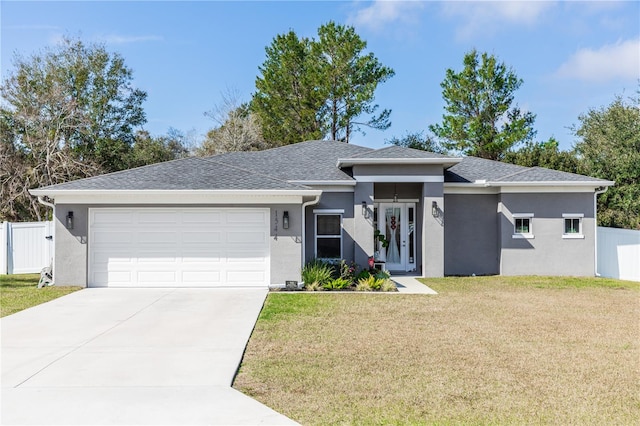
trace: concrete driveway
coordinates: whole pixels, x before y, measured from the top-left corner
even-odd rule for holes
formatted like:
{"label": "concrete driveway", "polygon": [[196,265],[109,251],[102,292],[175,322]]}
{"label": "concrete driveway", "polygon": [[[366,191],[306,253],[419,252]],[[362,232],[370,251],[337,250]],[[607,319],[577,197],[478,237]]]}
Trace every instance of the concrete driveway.
{"label": "concrete driveway", "polygon": [[289,419],[230,387],[244,350],[267,293],[261,289],[86,289],[1,319],[1,424],[296,424]]}

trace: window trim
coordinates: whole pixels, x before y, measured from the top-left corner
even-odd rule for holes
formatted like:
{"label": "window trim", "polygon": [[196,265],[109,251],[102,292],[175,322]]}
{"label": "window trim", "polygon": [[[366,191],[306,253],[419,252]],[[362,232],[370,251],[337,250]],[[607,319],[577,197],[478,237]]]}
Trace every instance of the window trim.
{"label": "window trim", "polygon": [[[343,259],[343,221],[344,209],[313,209],[314,217],[314,258],[327,261],[334,261]],[[340,231],[339,235],[318,235],[317,222],[318,216],[339,216],[340,224]],[[318,239],[330,239],[339,238],[340,242],[340,252],[339,257],[335,258],[318,258]]]}
{"label": "window trim", "polygon": [[[533,228],[533,223],[534,213],[512,213],[513,223],[513,230],[512,239],[534,239]],[[529,233],[521,233],[516,231],[516,219],[529,219]]]}
{"label": "window trim", "polygon": [[[562,239],[584,239],[585,237],[583,231],[583,222],[584,214],[578,213],[566,213],[562,215]],[[579,219],[579,228],[577,233],[565,233],[566,225],[566,219]]]}

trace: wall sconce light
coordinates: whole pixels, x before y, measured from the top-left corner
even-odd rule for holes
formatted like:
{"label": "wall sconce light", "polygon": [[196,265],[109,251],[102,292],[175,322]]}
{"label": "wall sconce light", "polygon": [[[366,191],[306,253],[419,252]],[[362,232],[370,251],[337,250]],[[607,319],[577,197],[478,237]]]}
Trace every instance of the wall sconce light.
{"label": "wall sconce light", "polygon": [[366,217],[367,213],[367,205],[366,201],[362,201],[362,215]]}
{"label": "wall sconce light", "polygon": [[284,211],[283,214],[283,229],[288,229],[289,227],[289,215],[288,211]]}
{"label": "wall sconce light", "polygon": [[69,229],[73,229],[74,225],[74,221],[73,219],[74,215],[73,211],[69,211],[66,217],[66,228]]}
{"label": "wall sconce light", "polygon": [[439,213],[438,210],[438,206],[436,201],[432,201],[432,213],[433,217],[438,217]]}

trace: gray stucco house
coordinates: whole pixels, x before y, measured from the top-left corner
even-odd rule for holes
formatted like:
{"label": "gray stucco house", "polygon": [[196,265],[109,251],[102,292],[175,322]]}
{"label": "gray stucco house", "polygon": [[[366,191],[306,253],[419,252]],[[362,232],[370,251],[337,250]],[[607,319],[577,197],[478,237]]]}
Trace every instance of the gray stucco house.
{"label": "gray stucco house", "polygon": [[[393,146],[377,149],[331,141],[310,141],[263,151],[229,153],[206,158],[187,158],[36,189],[31,194],[50,197],[55,202],[55,280],[58,285],[105,286],[265,286],[299,279],[302,264],[314,258],[345,259],[365,267],[372,256],[394,274],[410,272],[427,277],[450,275],[523,274],[593,276],[595,271],[596,221],[596,195],[614,182],[536,167],[530,168],[471,157],[459,158]],[[373,237],[376,229],[391,243],[386,249]]]}

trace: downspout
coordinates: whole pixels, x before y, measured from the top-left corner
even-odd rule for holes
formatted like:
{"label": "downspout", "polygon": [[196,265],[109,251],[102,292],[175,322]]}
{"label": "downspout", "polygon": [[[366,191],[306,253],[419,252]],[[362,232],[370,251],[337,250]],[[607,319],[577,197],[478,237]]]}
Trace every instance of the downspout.
{"label": "downspout", "polygon": [[596,277],[600,277],[598,270],[598,240],[597,233],[598,235],[597,210],[597,196],[604,193],[608,190],[608,187],[604,187],[604,189],[596,189],[594,193],[594,273]]}
{"label": "downspout", "polygon": [[[52,221],[56,220],[55,219],[55,205],[52,203],[48,202],[44,200],[43,196],[38,196],[37,201],[41,204],[46,206],[52,208],[53,211],[52,216]],[[51,285],[55,285],[55,279],[53,269],[53,260],[55,256],[55,241],[52,247],[51,258],[50,263],[52,267],[51,270],[52,278]],[[55,228],[55,224],[53,221],[52,223]]]}
{"label": "downspout", "polygon": [[46,206],[50,207],[55,210],[55,205],[44,200],[42,195],[37,197],[38,202]]}
{"label": "downspout", "polygon": [[302,204],[301,222],[302,226],[301,233],[301,247],[302,251],[301,260],[301,267],[304,267],[306,256],[306,207],[317,204],[322,194],[315,196],[315,199],[309,201]]}

